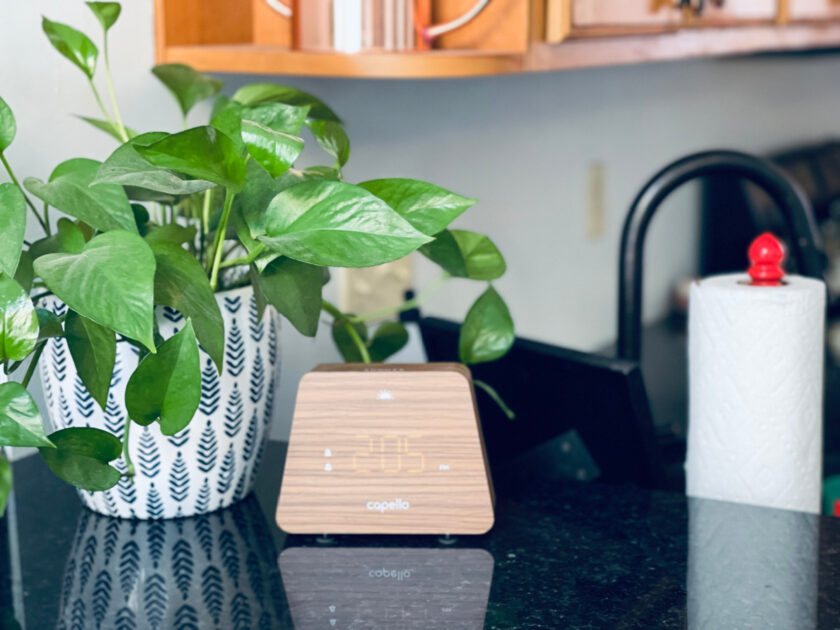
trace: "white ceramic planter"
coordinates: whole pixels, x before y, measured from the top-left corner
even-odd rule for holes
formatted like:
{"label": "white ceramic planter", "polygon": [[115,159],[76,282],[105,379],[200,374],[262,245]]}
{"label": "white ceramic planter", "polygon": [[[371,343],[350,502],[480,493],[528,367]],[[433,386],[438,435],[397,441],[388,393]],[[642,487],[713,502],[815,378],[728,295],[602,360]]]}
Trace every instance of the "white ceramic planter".
{"label": "white ceramic planter", "polygon": [[[272,406],[278,370],[278,316],[270,306],[261,321],[257,321],[257,311],[251,286],[216,294],[225,324],[224,372],[219,375],[210,357],[201,349],[202,395],[198,411],[188,427],[174,436],[162,436],[156,423],[146,427],[132,426],[129,451],[136,470],[133,482],[124,477],[117,486],[104,492],[79,491],[83,504],[98,513],[127,518],[152,519],[180,517],[206,513],[228,506],[245,496],[251,490],[272,416]],[[127,381],[137,364],[138,352],[128,343],[118,343],[115,367],[105,411],[94,401],[80,380],[64,338],[49,341],[42,356],[40,370],[47,407],[54,430],[75,426],[86,426],[104,429],[122,438],[125,425],[124,395]],[[156,314],[161,335],[167,338],[179,330],[185,321],[178,312],[167,307],[157,307]],[[57,299],[47,299],[45,307],[61,316],[67,307]],[[126,464],[120,458],[115,466],[123,472]]]}

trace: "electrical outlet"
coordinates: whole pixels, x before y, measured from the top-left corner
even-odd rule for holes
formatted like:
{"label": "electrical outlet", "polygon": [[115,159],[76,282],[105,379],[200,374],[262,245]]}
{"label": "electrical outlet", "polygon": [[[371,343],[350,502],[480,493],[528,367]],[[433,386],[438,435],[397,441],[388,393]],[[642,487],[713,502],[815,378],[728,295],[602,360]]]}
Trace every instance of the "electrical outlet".
{"label": "electrical outlet", "polygon": [[373,267],[353,269],[342,268],[338,270],[339,292],[339,307],[343,312],[359,314],[377,311],[401,304],[406,290],[412,288],[413,270],[411,257],[405,257],[397,261]]}
{"label": "electrical outlet", "polygon": [[587,189],[585,229],[585,234],[588,239],[593,240],[602,236],[605,230],[605,209],[604,204],[605,168],[603,162],[596,161],[589,164],[587,172]]}

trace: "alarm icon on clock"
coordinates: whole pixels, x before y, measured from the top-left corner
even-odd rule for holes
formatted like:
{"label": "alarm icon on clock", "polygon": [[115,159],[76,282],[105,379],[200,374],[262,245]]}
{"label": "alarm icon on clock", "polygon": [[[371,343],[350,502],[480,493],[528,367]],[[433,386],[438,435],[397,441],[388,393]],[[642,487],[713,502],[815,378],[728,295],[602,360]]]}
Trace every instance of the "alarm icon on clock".
{"label": "alarm icon on clock", "polygon": [[277,511],[277,523],[286,532],[304,534],[483,534],[493,526],[494,497],[469,370],[459,363],[436,363],[412,365],[335,364],[319,366],[302,378],[298,392]]}

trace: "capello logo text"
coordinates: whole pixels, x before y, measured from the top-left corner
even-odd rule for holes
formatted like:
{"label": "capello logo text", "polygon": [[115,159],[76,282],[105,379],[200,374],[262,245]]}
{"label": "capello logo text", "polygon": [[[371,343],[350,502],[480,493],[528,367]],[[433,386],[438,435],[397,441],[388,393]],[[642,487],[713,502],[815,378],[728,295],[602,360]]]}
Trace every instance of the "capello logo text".
{"label": "capello logo text", "polygon": [[410,507],[410,502],[398,498],[392,501],[369,501],[365,504],[367,509],[373,511],[377,511],[384,514],[386,512],[391,511],[408,510]]}

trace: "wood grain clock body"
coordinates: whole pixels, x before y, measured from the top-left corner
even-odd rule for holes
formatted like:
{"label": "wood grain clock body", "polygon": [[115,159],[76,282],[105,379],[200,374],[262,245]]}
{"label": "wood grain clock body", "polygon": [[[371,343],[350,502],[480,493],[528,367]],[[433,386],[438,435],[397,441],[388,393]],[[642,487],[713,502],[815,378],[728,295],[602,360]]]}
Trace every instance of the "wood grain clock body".
{"label": "wood grain clock body", "polygon": [[347,364],[321,365],[303,377],[298,392],[277,512],[277,524],[288,533],[371,534],[483,534],[491,528],[494,521],[494,496],[476,407],[470,371],[463,365],[450,363],[408,365],[384,364]]}

